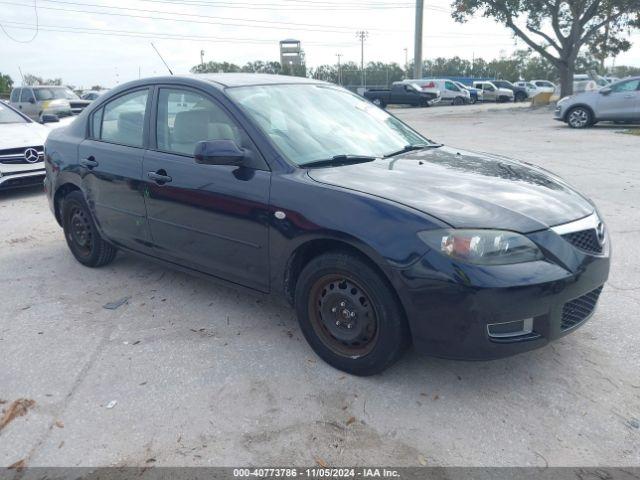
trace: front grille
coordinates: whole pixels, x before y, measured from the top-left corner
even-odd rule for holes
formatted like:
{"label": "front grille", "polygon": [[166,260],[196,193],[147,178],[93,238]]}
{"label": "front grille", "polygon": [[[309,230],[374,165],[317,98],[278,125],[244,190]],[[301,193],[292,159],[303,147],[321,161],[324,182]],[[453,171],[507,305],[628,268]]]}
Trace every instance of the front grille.
{"label": "front grille", "polygon": [[593,312],[603,287],[601,286],[598,288],[564,304],[561,319],[561,330],[565,331],[578,325],[587,319],[591,314]]}
{"label": "front grille", "polygon": [[591,254],[600,254],[603,250],[603,246],[599,243],[595,228],[574,232],[573,232],[562,235],[563,238],[577,248]]}
{"label": "front grille", "polygon": [[32,148],[36,150],[38,154],[38,161],[33,163],[43,162],[44,158],[44,152],[42,146],[34,146],[30,147],[21,147],[17,148],[7,149],[0,150],[0,163],[5,164],[30,164],[25,157],[25,151],[30,148]]}

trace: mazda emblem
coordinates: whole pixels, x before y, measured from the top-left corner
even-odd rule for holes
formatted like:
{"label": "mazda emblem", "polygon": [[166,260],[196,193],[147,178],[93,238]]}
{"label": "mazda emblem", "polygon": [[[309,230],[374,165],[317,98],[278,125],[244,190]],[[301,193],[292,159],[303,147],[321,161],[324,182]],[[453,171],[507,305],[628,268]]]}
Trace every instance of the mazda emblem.
{"label": "mazda emblem", "polygon": [[27,162],[30,163],[36,163],[39,159],[39,155],[37,151],[33,148],[27,148],[24,153],[24,157]]}

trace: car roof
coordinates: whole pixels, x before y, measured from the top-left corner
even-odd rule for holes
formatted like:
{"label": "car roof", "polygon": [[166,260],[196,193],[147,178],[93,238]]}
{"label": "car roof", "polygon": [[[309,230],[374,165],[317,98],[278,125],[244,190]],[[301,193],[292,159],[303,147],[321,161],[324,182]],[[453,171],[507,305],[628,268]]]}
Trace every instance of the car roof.
{"label": "car roof", "polygon": [[149,77],[136,80],[121,84],[109,91],[109,95],[116,95],[128,89],[160,84],[171,84],[194,85],[205,83],[221,90],[228,87],[255,86],[269,85],[298,84],[335,85],[330,83],[302,77],[267,74],[243,73],[221,73],[217,74],[192,74],[165,76]]}
{"label": "car roof", "polygon": [[326,82],[316,80],[303,77],[270,74],[248,73],[219,73],[215,74],[204,74],[182,75],[176,76],[193,79],[202,80],[220,85],[224,87],[249,86],[283,84],[325,84]]}

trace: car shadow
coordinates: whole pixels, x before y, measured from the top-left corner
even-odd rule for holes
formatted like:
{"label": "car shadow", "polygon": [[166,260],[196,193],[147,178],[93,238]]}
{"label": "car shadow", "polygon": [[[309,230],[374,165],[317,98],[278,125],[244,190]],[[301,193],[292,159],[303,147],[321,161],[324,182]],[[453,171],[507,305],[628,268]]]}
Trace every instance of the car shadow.
{"label": "car shadow", "polygon": [[43,186],[39,185],[34,186],[21,188],[11,189],[4,190],[0,189],[0,201],[5,200],[18,200],[24,198],[32,198],[44,194]]}

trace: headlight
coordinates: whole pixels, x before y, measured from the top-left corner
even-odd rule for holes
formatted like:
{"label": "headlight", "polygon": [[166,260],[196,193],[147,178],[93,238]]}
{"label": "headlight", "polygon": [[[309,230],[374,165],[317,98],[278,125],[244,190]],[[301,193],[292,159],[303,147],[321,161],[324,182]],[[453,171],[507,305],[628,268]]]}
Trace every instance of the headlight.
{"label": "headlight", "polygon": [[560,105],[565,102],[571,98],[571,96],[566,96],[557,101],[556,105]]}
{"label": "headlight", "polygon": [[433,230],[419,232],[418,235],[428,246],[444,255],[470,263],[486,265],[498,265],[528,262],[542,259],[543,255],[537,246],[525,236],[514,232],[495,230],[453,229]]}

